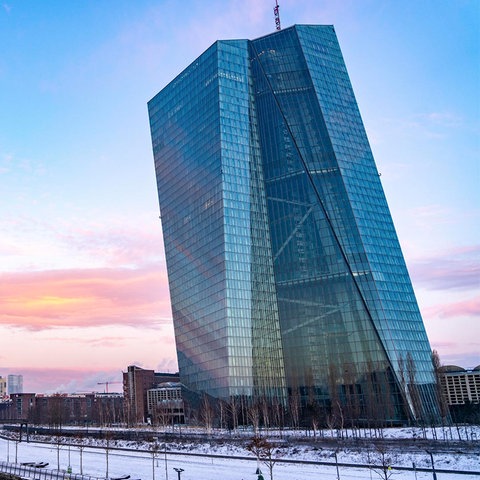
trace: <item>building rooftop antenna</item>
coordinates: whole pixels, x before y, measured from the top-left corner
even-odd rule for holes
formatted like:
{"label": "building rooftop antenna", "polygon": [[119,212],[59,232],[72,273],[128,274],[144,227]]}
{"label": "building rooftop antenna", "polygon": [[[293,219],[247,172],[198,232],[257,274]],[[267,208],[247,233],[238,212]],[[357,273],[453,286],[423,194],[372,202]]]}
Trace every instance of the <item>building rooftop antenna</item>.
{"label": "building rooftop antenna", "polygon": [[276,4],[273,10],[274,10],[275,19],[276,31],[281,30],[281,25],[280,20],[279,9],[278,0],[276,0]]}

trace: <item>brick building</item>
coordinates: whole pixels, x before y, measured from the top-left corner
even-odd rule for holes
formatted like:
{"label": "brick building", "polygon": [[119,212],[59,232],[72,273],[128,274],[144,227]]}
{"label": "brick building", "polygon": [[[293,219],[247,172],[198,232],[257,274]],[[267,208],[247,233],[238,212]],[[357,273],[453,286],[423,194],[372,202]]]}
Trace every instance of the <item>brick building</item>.
{"label": "brick building", "polygon": [[127,371],[123,373],[123,383],[126,421],[130,424],[133,423],[142,423],[147,421],[148,413],[147,392],[151,389],[156,388],[159,384],[167,382],[179,382],[179,378],[178,374],[166,373],[158,373],[153,370],[144,369],[134,365],[127,366]]}
{"label": "brick building", "polygon": [[0,410],[0,419],[9,420],[18,420],[27,421],[32,424],[41,424],[53,426],[70,425],[110,425],[124,421],[123,395],[117,393],[105,394],[98,393],[82,394],[55,394],[49,395],[30,393],[18,393],[10,395],[10,402],[5,402]]}

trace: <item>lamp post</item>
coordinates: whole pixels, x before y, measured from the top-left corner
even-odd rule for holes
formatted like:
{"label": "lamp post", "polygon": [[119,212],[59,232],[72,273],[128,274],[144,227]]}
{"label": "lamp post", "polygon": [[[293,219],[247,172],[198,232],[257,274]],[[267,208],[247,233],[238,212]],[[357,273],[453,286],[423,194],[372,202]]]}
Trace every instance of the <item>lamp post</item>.
{"label": "lamp post", "polygon": [[[152,445],[152,480],[155,480],[155,466],[156,454],[158,453],[159,447],[159,446],[156,440]],[[157,461],[157,467],[158,465],[158,459]]]}
{"label": "lamp post", "polygon": [[335,450],[334,454],[336,467],[337,479],[338,480],[340,480],[340,477],[338,463],[337,453]]}
{"label": "lamp post", "polygon": [[175,468],[173,469],[177,472],[178,476],[178,480],[181,480],[181,472],[182,472],[185,470],[181,468]]}
{"label": "lamp post", "polygon": [[168,480],[168,475],[167,452],[167,446],[165,442],[164,447],[164,453],[165,471],[165,476],[166,480]]}
{"label": "lamp post", "polygon": [[432,467],[432,470],[433,480],[437,480],[437,476],[435,470],[433,456],[432,452],[431,452],[427,450],[425,451],[430,455]]}

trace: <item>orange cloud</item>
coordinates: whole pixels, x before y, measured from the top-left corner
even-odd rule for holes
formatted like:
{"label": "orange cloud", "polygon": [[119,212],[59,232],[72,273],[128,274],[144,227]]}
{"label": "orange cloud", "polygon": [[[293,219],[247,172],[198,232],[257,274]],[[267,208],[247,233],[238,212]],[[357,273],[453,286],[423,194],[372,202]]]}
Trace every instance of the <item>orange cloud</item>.
{"label": "orange cloud", "polygon": [[147,326],[171,317],[166,273],[162,267],[155,265],[137,268],[55,270],[51,271],[7,273],[0,275],[0,323],[37,330],[60,326],[89,326],[118,324]]}

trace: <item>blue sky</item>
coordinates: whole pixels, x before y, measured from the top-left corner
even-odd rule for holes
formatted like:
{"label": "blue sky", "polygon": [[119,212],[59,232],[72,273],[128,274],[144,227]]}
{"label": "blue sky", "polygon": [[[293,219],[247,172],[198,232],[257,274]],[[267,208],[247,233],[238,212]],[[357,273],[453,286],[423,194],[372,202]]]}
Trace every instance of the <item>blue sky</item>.
{"label": "blue sky", "polygon": [[[188,0],[184,1],[55,1],[13,0],[0,2],[0,296],[0,335],[4,343],[0,356],[0,375],[23,372],[27,390],[81,390],[96,388],[98,381],[119,380],[120,371],[132,363],[175,372],[176,364],[146,102],[217,39],[255,38],[274,31],[273,1]],[[480,3],[476,0],[408,0],[401,2],[390,0],[282,0],[279,7],[283,27],[298,23],[334,24],[414,285],[432,347],[438,350],[443,362],[472,367],[480,364],[479,234],[480,33]]]}

